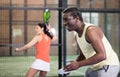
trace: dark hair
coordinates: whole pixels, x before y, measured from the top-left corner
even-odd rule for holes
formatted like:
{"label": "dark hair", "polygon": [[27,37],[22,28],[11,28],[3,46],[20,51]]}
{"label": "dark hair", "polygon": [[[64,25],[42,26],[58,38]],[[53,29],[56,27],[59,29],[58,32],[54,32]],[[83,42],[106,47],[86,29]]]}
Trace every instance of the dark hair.
{"label": "dark hair", "polygon": [[65,13],[69,13],[69,11],[74,18],[78,16],[80,21],[83,21],[82,15],[77,7],[71,7],[66,9],[62,12]]}
{"label": "dark hair", "polygon": [[49,31],[47,28],[47,25],[45,23],[41,22],[37,24],[39,25],[37,26],[41,26],[39,27],[44,28],[44,33],[48,35],[51,39],[53,38],[53,34],[50,32]]}

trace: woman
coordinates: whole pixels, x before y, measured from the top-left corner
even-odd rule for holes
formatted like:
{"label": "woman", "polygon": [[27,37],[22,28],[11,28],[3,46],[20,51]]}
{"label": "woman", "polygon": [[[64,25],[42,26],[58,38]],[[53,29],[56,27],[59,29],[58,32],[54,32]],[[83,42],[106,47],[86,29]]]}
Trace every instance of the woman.
{"label": "woman", "polygon": [[37,24],[35,28],[36,33],[35,37],[27,44],[24,46],[19,48],[15,48],[15,50],[16,52],[25,50],[35,45],[36,47],[36,59],[35,61],[31,66],[26,75],[26,77],[34,77],[37,73],[38,71],[39,73],[39,77],[46,77],[48,71],[50,71],[50,58],[49,54],[50,48],[51,39],[54,40],[57,38],[53,36],[55,35],[53,35],[51,34],[48,29],[46,24],[42,22],[40,22],[39,24],[38,22],[38,26]]}

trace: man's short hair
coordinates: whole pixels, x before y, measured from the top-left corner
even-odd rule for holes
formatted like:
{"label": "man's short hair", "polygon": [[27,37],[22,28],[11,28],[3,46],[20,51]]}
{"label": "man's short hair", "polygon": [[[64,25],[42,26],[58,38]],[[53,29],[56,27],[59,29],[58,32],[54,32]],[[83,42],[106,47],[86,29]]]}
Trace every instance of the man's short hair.
{"label": "man's short hair", "polygon": [[64,13],[71,13],[71,16],[75,17],[74,18],[78,16],[80,21],[83,21],[82,15],[77,7],[68,7],[70,8],[66,8],[63,12]]}

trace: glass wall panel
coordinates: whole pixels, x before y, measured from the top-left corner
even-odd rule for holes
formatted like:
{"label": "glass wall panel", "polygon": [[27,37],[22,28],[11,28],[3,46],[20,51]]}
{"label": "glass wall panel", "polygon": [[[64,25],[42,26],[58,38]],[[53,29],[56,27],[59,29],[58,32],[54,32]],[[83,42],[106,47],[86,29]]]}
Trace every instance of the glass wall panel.
{"label": "glass wall panel", "polygon": [[46,3],[45,7],[52,8],[57,8],[58,6],[58,0],[43,0],[47,2]]}
{"label": "glass wall panel", "polygon": [[0,0],[0,6],[4,6],[5,7],[10,6],[10,0]]}
{"label": "glass wall panel", "polygon": [[44,1],[46,0],[33,0],[35,1],[31,0],[27,0],[27,6],[30,7],[38,7],[36,8],[40,7],[44,7]]}
{"label": "glass wall panel", "polygon": [[80,0],[80,8],[91,8],[89,7],[91,2],[89,1],[91,0]]}
{"label": "glass wall panel", "polygon": [[5,44],[9,44],[9,36],[10,38],[9,33],[9,10],[0,10],[0,45],[3,45],[1,46],[0,47],[0,56],[7,55],[9,55],[9,47],[6,46],[5,48]]}
{"label": "glass wall panel", "polygon": [[118,0],[106,0],[106,7],[110,9],[113,8],[111,9],[116,9],[114,8],[119,9],[120,7],[119,8],[120,1]]}
{"label": "glass wall panel", "polygon": [[99,26],[103,31],[105,34],[105,21],[106,23],[105,18],[105,14],[103,13],[99,13],[98,18],[99,16],[98,23]]}
{"label": "glass wall panel", "polygon": [[106,27],[107,25],[107,36],[109,40],[112,45],[114,50],[118,53],[119,51],[119,47],[118,49],[119,45],[119,35],[118,37],[119,33],[119,14],[113,13],[107,13],[107,22],[106,20],[107,24]]}
{"label": "glass wall panel", "polygon": [[70,6],[76,6],[77,4],[77,0],[68,0],[68,3],[66,3]]}
{"label": "glass wall panel", "polygon": [[91,0],[92,8],[96,8],[94,9],[100,8],[104,8],[104,0]]}
{"label": "glass wall panel", "polygon": [[3,21],[9,21],[9,10],[0,10],[0,22]]}
{"label": "glass wall panel", "polygon": [[0,56],[7,55],[9,55],[9,47],[6,46],[5,48],[6,43],[7,44],[9,44],[9,25],[7,24],[2,23],[1,25],[0,23],[0,44],[4,46],[0,46]]}
{"label": "glass wall panel", "polygon": [[27,21],[42,21],[43,19],[43,11],[37,10],[28,10],[27,13]]}
{"label": "glass wall panel", "polygon": [[1,24],[0,27],[0,44],[8,44],[9,42],[9,25],[7,24]]}
{"label": "glass wall panel", "polygon": [[14,7],[23,7],[24,5],[24,0],[11,0],[13,8]]}
{"label": "glass wall panel", "polygon": [[24,10],[12,10],[12,20],[15,21],[23,21],[24,19]]}

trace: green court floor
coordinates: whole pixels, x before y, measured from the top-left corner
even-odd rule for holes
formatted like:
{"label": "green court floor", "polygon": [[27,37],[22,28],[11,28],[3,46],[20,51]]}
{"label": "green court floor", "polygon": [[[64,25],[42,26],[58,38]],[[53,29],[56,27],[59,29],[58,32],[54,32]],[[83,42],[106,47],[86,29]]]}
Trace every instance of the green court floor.
{"label": "green court floor", "polygon": [[[11,57],[0,57],[0,77],[24,77],[27,71],[32,63],[35,59],[35,57],[33,56],[13,56]],[[47,77],[57,77],[58,75],[57,71],[58,73],[58,56],[51,56],[51,70],[48,74]],[[83,77],[85,71],[87,67],[83,67],[81,68],[76,71],[72,71],[68,77],[75,77],[80,76],[78,77]],[[70,60],[75,60],[73,59],[77,56],[75,55],[71,56],[67,56],[67,59]]]}

